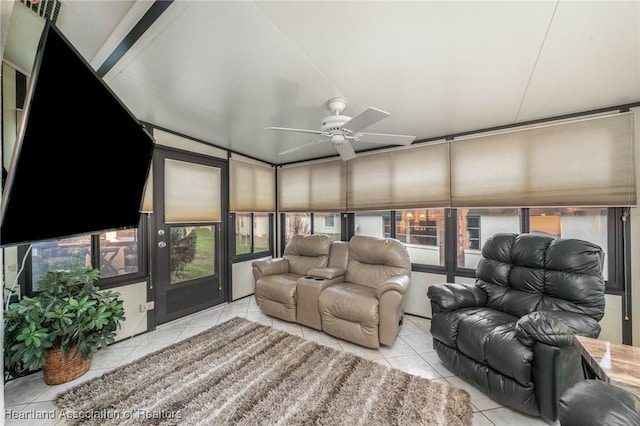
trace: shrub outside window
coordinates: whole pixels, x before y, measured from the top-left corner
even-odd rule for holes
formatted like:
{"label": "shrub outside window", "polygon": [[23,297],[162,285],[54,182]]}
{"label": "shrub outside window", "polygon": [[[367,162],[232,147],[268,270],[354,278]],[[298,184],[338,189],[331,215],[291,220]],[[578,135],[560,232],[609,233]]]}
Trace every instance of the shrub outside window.
{"label": "shrub outside window", "polygon": [[198,226],[172,226],[169,233],[170,237],[169,247],[170,251],[170,283],[171,285],[212,275],[216,274],[215,244],[216,238],[214,225],[200,225]]}
{"label": "shrub outside window", "polygon": [[285,213],[285,247],[292,237],[294,235],[300,234],[307,235],[311,233],[311,215],[308,213]]}

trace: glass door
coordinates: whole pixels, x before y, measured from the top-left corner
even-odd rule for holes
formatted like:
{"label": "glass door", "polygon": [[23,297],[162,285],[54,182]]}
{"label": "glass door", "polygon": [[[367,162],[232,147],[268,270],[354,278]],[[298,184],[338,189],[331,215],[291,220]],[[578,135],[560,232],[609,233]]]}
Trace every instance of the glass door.
{"label": "glass door", "polygon": [[222,218],[226,217],[224,197],[226,163],[215,159],[157,148],[154,158],[154,212],[152,281],[154,286],[156,318],[156,324],[161,324],[221,303],[226,301],[223,268],[225,256]]}

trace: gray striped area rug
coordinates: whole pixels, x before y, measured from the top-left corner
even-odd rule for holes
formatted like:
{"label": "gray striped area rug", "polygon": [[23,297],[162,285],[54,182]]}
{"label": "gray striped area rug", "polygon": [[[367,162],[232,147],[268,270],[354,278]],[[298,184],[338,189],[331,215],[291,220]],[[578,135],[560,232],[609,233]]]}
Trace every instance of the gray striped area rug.
{"label": "gray striped area rug", "polygon": [[55,400],[59,416],[69,424],[104,425],[154,424],[167,425],[471,425],[472,409],[469,395],[466,391],[402,372],[242,318],[236,317],[215,327],[79,385],[58,395]]}

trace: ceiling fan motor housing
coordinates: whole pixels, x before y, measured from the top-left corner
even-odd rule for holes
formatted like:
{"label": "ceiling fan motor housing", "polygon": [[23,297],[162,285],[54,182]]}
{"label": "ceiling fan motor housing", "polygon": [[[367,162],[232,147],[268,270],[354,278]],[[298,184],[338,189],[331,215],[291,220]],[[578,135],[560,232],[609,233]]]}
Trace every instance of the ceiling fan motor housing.
{"label": "ceiling fan motor housing", "polygon": [[349,121],[351,117],[343,115],[333,115],[323,118],[321,125],[321,130],[324,132],[328,132],[337,131],[341,129],[343,125]]}

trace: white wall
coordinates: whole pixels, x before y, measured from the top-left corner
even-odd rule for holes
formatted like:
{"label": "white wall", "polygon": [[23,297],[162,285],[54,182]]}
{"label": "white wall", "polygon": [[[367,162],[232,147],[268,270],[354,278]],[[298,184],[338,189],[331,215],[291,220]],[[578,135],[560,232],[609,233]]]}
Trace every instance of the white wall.
{"label": "white wall", "polygon": [[[424,317],[431,318],[432,313],[431,310],[430,302],[427,295],[428,288],[432,285],[446,282],[446,276],[439,274],[412,271],[411,276],[411,281],[409,289],[405,298],[405,313]],[[462,278],[456,281],[462,283],[465,279]]]}
{"label": "white wall", "polygon": [[128,285],[111,289],[113,291],[121,293],[120,299],[123,300],[123,307],[125,311],[125,316],[126,320],[121,323],[122,328],[117,332],[116,339],[118,341],[147,331],[147,312],[140,312],[140,305],[147,302],[147,282],[141,282],[134,284]]}
{"label": "white wall", "polygon": [[254,293],[255,291],[255,284],[251,265],[253,261],[270,259],[271,256],[247,261],[234,263],[232,266],[232,270],[231,297],[232,301],[245,297]]}

